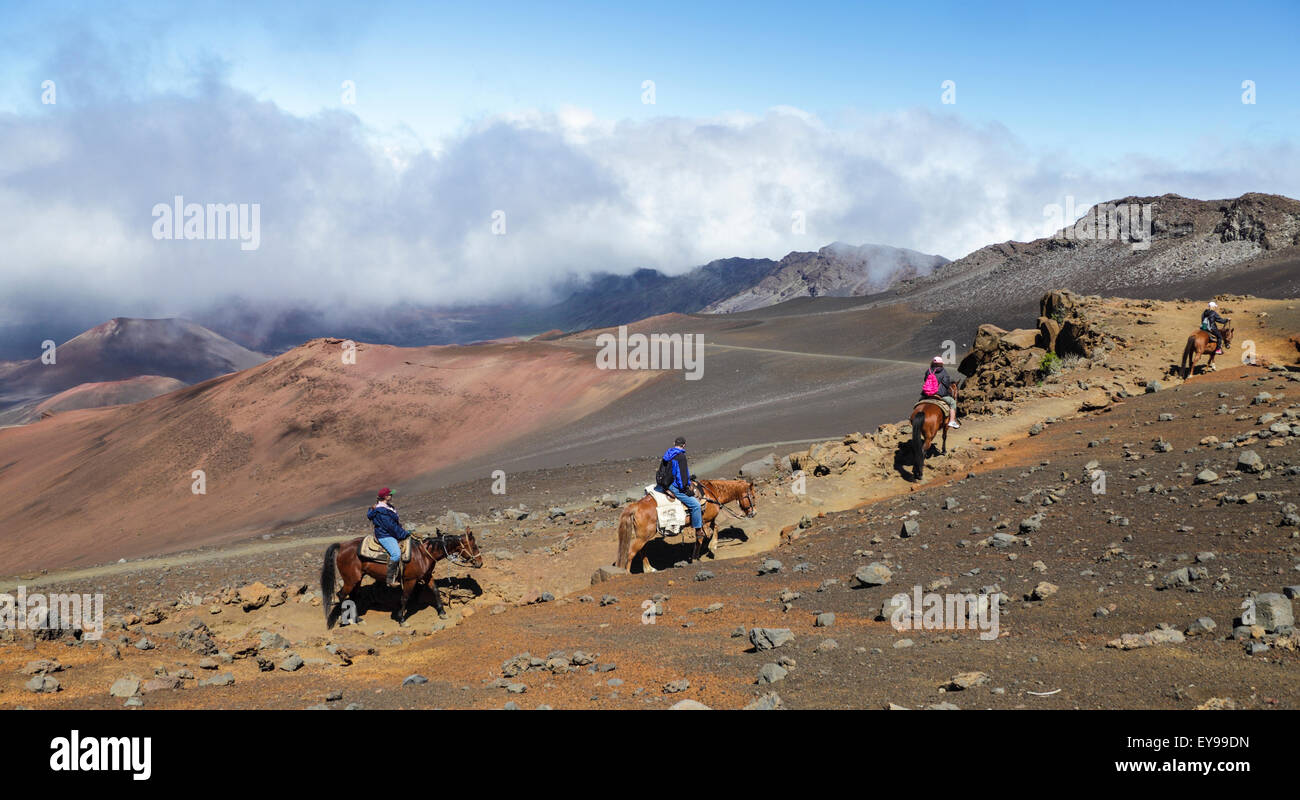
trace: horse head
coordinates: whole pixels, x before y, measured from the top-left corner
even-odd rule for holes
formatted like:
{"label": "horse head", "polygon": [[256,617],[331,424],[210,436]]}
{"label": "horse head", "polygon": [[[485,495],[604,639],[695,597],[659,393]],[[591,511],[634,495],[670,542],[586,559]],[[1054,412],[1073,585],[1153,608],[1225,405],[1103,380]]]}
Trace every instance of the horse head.
{"label": "horse head", "polygon": [[449,561],[458,565],[479,568],[483,567],[483,558],[475,540],[472,531],[467,527],[463,534],[456,535],[448,534],[443,537],[443,546]]}
{"label": "horse head", "polygon": [[1223,337],[1224,343],[1230,345],[1233,337],[1234,331],[1233,326],[1229,325],[1224,327],[1220,331]]}
{"label": "horse head", "polygon": [[754,484],[752,480],[748,480],[745,490],[739,500],[739,505],[741,509],[746,515],[747,518],[752,518],[756,515]]}

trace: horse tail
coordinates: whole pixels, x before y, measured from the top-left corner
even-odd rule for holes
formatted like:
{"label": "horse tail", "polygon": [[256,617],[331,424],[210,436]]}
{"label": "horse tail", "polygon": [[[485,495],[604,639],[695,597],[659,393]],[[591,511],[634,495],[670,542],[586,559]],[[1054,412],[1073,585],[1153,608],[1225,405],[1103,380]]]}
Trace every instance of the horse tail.
{"label": "horse tail", "polygon": [[631,547],[636,534],[636,502],[626,506],[620,516],[618,531],[618,548],[617,557],[614,566],[620,568],[627,569],[629,565]]}
{"label": "horse tail", "polygon": [[336,579],[336,558],[340,547],[340,543],[333,543],[326,549],[321,574],[321,598],[326,617],[327,629],[332,629],[335,622],[335,606],[334,599]]}
{"label": "horse tail", "polygon": [[914,410],[910,420],[912,427],[912,441],[914,453],[914,469],[915,477],[919,480],[922,476],[924,461],[924,425],[926,416],[924,408]]}
{"label": "horse tail", "polygon": [[1194,362],[1194,358],[1197,345],[1197,336],[1194,334],[1189,336],[1180,362],[1180,367],[1183,374],[1184,381],[1189,377],[1191,366]]}

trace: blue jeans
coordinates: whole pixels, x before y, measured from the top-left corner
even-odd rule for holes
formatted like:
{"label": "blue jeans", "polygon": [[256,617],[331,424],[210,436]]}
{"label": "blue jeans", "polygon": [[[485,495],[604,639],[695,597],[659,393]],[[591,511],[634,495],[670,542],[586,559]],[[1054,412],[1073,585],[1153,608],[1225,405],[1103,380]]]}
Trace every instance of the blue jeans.
{"label": "blue jeans", "polygon": [[675,497],[686,506],[690,513],[692,526],[697,529],[702,528],[702,507],[699,500],[683,493],[677,493]]}
{"label": "blue jeans", "polygon": [[376,537],[378,542],[388,552],[391,562],[400,559],[401,555],[400,546],[397,540],[392,537],[387,536],[383,537]]}

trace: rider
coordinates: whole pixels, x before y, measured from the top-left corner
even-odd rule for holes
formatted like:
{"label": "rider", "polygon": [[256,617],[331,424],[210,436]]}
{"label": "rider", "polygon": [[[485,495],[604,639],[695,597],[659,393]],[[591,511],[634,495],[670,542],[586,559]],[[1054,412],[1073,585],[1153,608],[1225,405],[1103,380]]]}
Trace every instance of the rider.
{"label": "rider", "polygon": [[[938,397],[949,406],[949,427],[955,429],[960,427],[956,420],[957,405],[951,391],[951,379],[946,372],[943,358],[935,355],[928,369],[924,380],[922,392],[922,397]],[[930,380],[933,375],[934,381]]]}
{"label": "rider", "polygon": [[1227,324],[1231,321],[1219,315],[1216,302],[1210,301],[1202,313],[1201,322],[1201,329],[1208,332],[1216,344],[1216,355],[1223,354],[1225,345],[1222,334],[1218,327],[1221,324]]}
{"label": "rider", "polygon": [[694,478],[689,472],[685,447],[686,441],[684,437],[678,436],[673,447],[669,448],[662,456],[662,461],[668,463],[672,478],[668,485],[657,485],[658,491],[667,492],[670,488],[673,495],[686,506],[690,513],[692,526],[697,534],[702,528],[702,507],[698,499],[694,497],[692,486]]}
{"label": "rider", "polygon": [[398,513],[392,505],[393,492],[386,487],[378,491],[376,504],[368,511],[367,516],[374,526],[374,534],[377,541],[389,554],[386,582],[389,587],[397,588],[401,586],[400,568],[401,564],[401,554],[399,542],[410,535],[400,524]]}

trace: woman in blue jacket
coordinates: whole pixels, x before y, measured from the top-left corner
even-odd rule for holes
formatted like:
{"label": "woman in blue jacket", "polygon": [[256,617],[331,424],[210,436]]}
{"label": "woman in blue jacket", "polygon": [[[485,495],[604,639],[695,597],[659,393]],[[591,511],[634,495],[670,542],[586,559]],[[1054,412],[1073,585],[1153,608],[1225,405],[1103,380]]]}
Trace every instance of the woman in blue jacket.
{"label": "woman in blue jacket", "polygon": [[374,534],[378,542],[390,554],[387,569],[387,585],[394,588],[401,587],[401,552],[399,542],[411,535],[401,526],[397,511],[392,505],[392,491],[385,487],[378,492],[376,504],[368,511],[367,516],[374,526]]}

